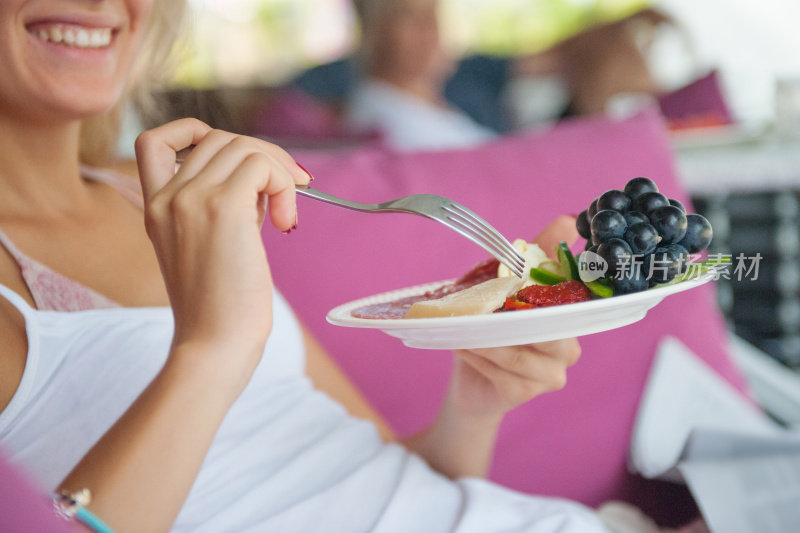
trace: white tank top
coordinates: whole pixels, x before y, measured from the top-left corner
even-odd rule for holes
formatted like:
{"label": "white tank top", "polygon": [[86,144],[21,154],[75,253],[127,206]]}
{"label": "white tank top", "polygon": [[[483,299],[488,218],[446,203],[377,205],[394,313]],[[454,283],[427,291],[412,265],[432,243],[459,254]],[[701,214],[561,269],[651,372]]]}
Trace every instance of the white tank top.
{"label": "white tank top", "polygon": [[[210,532],[405,532],[530,532],[553,533],[606,531],[591,510],[570,502],[520,494],[479,479],[449,480],[430,469],[423,461],[398,445],[384,445],[370,423],[349,417],[339,405],[313,388],[304,374],[304,350],[298,323],[282,297],[275,295],[275,323],[260,366],[220,427],[195,483],[175,523],[173,531]],[[12,460],[31,473],[42,488],[53,489],[138,396],[165,363],[174,327],[170,308],[123,308],[68,312],[42,311],[31,308],[21,297],[0,284],[0,295],[8,299],[25,317],[29,349],[21,384],[6,409],[0,415],[0,445]]]}

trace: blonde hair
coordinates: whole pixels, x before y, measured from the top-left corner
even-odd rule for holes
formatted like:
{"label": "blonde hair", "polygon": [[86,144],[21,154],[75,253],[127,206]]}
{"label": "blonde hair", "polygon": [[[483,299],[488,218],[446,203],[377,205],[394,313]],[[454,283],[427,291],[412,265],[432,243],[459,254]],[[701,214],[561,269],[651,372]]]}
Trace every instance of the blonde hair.
{"label": "blonde hair", "polygon": [[84,119],[81,124],[80,155],[81,162],[91,165],[105,165],[112,159],[122,119],[122,110],[131,102],[143,116],[150,118],[157,113],[153,96],[153,90],[167,82],[172,71],[171,53],[176,41],[183,31],[186,18],[186,0],[156,0],[140,50],[132,69],[126,90],[119,102],[111,109],[101,115]]}

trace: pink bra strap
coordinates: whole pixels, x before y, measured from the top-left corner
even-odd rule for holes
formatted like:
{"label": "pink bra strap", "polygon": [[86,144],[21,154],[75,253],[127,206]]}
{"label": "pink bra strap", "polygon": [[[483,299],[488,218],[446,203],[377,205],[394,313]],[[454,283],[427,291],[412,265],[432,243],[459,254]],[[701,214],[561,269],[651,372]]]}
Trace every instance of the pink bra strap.
{"label": "pink bra strap", "polygon": [[141,185],[139,181],[119,173],[110,170],[81,165],[81,172],[84,177],[94,181],[105,183],[118,191],[123,196],[141,209],[143,209],[144,205],[142,195]]}
{"label": "pink bra strap", "polygon": [[0,243],[8,250],[19,266],[21,274],[39,310],[66,311],[78,311],[92,309],[112,308],[119,307],[118,303],[111,300],[90,288],[62,275],[21,252],[1,229],[0,232]]}
{"label": "pink bra strap", "polygon": [[0,228],[0,243],[9,253],[15,260],[18,264],[21,260],[27,257],[17,248],[6,234]]}

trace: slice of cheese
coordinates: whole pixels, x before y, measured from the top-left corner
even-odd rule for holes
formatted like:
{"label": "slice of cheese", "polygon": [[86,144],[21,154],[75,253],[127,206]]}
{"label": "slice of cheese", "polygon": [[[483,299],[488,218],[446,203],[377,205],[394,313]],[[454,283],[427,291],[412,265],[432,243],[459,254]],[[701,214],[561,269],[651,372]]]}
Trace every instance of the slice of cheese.
{"label": "slice of cheese", "polygon": [[466,289],[447,295],[439,299],[417,302],[412,305],[404,318],[425,318],[470,315],[491,313],[502,306],[507,297],[515,293],[522,287],[524,280],[512,275],[511,277],[495,278]]}
{"label": "slice of cheese", "polygon": [[[525,260],[525,265],[523,270],[525,281],[525,286],[537,284],[529,275],[530,269],[535,267],[539,267],[542,263],[549,260],[547,255],[536,243],[528,243],[522,239],[516,239],[512,244],[513,246]],[[506,265],[500,264],[498,268],[498,278],[505,277],[515,276]]]}

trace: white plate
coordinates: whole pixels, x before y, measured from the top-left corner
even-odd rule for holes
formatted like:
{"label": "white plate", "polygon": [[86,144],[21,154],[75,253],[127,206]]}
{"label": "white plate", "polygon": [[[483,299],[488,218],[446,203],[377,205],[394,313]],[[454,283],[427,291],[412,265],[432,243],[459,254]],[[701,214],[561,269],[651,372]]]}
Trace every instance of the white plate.
{"label": "white plate", "polygon": [[429,349],[456,349],[479,348],[518,345],[586,335],[622,327],[642,319],[648,311],[662,301],[667,296],[697,287],[713,279],[714,273],[706,273],[698,278],[667,286],[632,294],[557,306],[490,314],[437,318],[403,319],[367,319],[353,317],[350,312],[364,306],[387,302],[433,290],[450,281],[437,282],[384,293],[350,302],[336,307],[328,313],[327,319],[331,324],[348,327],[379,329],[389,335],[400,339],[409,347]]}

